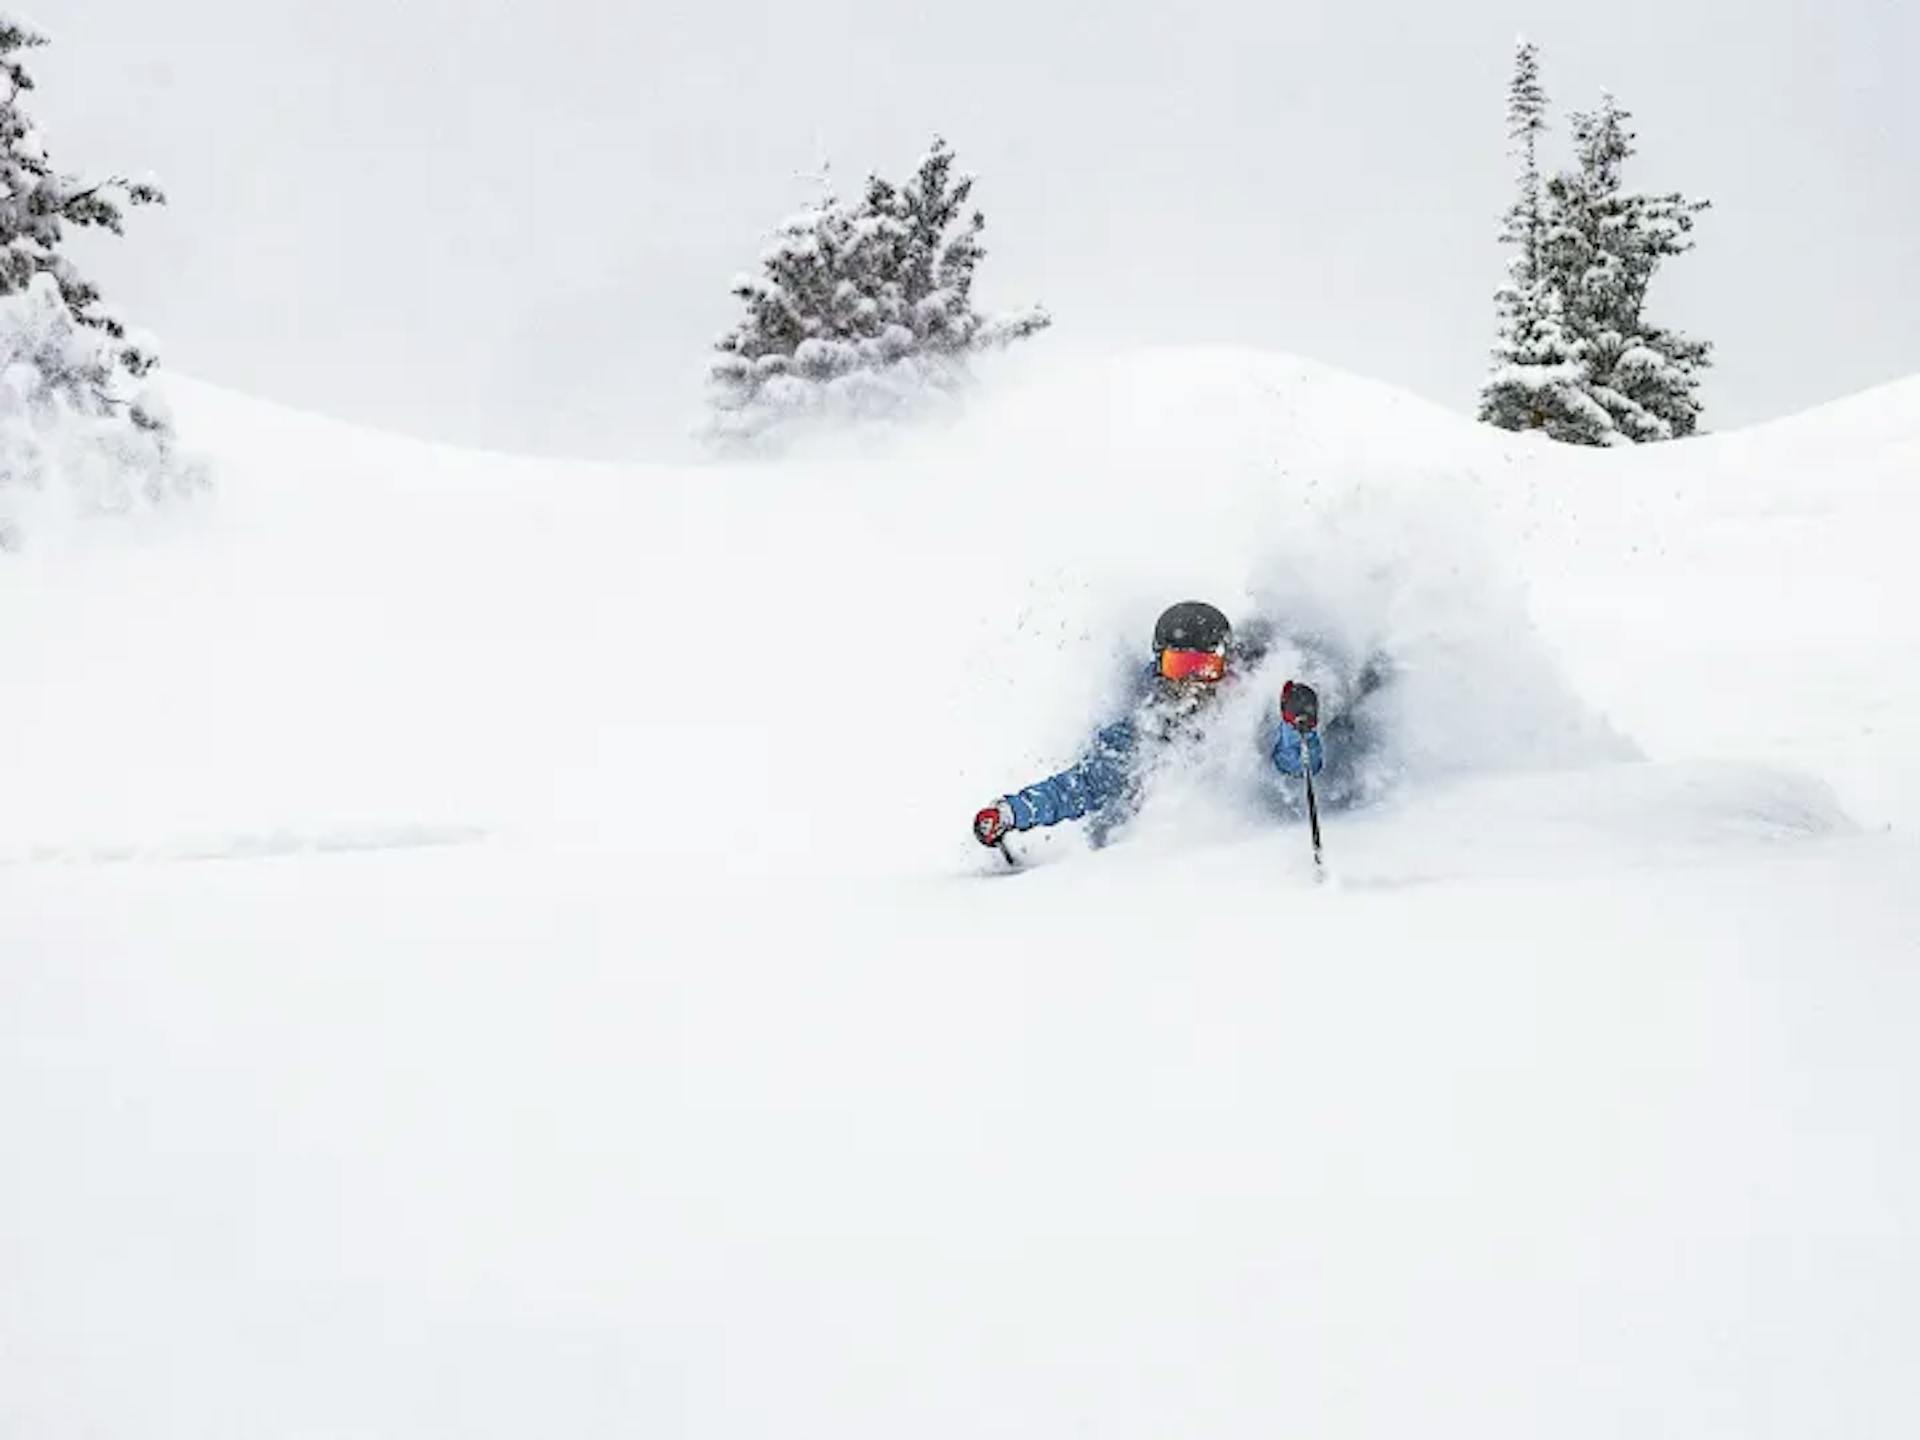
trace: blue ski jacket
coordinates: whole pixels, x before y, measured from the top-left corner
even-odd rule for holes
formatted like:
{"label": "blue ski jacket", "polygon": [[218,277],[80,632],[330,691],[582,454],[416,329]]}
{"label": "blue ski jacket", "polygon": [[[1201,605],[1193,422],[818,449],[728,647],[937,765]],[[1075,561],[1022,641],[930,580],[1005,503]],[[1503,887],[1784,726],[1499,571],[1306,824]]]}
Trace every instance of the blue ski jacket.
{"label": "blue ski jacket", "polygon": [[[1014,828],[1023,831],[1080,818],[1099,811],[1118,800],[1133,800],[1143,748],[1142,739],[1135,722],[1130,717],[1101,728],[1079,760],[1067,769],[1004,797],[1012,812]],[[1296,778],[1302,774],[1298,732],[1281,725],[1270,746],[1270,759],[1278,772]],[[1318,731],[1308,735],[1308,759],[1314,773],[1319,775],[1324,763],[1323,745]]]}

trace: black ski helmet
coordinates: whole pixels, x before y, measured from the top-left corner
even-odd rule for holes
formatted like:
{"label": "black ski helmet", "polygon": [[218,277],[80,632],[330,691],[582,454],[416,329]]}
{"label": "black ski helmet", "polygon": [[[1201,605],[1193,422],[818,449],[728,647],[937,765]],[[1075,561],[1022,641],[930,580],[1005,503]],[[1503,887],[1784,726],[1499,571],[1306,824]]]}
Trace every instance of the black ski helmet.
{"label": "black ski helmet", "polygon": [[1220,650],[1227,645],[1231,636],[1231,626],[1226,616],[1217,608],[1204,602],[1184,601],[1173,605],[1163,612],[1154,627],[1153,648],[1156,656],[1167,650]]}

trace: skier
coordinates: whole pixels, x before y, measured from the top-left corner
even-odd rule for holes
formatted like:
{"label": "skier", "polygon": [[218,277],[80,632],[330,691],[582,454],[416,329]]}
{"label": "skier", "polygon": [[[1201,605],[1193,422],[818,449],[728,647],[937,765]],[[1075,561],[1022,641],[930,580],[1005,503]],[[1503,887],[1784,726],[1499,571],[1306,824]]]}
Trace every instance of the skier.
{"label": "skier", "polygon": [[[1231,628],[1226,616],[1211,604],[1189,600],[1171,606],[1158,618],[1153,635],[1154,662],[1142,676],[1130,715],[1100,729],[1079,761],[1064,771],[1008,795],[981,809],[974,818],[974,833],[982,846],[996,846],[1009,834],[1095,814],[1094,844],[1102,844],[1112,828],[1128,819],[1140,803],[1142,778],[1153,763],[1201,739],[1200,727],[1222,688],[1230,684]],[[1313,773],[1320,773],[1325,755],[1316,723],[1317,702],[1310,689],[1290,681],[1282,703],[1282,719],[1269,750],[1272,764],[1283,775],[1298,779],[1302,773],[1302,738]]]}

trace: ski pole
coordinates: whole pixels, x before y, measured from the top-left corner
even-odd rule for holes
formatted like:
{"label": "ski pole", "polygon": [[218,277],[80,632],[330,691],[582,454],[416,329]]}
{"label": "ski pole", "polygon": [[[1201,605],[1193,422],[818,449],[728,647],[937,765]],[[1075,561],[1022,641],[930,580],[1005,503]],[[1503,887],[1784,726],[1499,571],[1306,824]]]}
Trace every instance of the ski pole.
{"label": "ski pole", "polygon": [[1314,861],[1317,872],[1324,872],[1324,864],[1321,833],[1317,808],[1317,799],[1313,776],[1307,730],[1303,727],[1298,730],[1303,777],[1305,781]]}
{"label": "ski pole", "polygon": [[1309,737],[1318,724],[1318,697],[1312,687],[1302,682],[1290,680],[1283,686],[1281,697],[1281,716],[1283,724],[1293,727],[1299,742],[1300,772],[1305,783],[1316,877],[1324,878],[1324,862]]}
{"label": "ski pole", "polygon": [[1004,837],[994,843],[1009,867],[1018,868],[1019,863],[1008,846]]}

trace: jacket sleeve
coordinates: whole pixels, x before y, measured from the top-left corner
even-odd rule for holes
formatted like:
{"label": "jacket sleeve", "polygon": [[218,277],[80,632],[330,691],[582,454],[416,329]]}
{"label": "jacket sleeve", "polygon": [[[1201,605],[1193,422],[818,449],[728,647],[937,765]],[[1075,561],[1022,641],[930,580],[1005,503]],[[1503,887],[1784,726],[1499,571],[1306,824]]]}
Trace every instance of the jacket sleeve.
{"label": "jacket sleeve", "polygon": [[[1277,770],[1291,777],[1302,776],[1299,733],[1283,724],[1278,730],[1271,749],[1271,758]],[[1320,733],[1316,730],[1308,733],[1307,740],[1308,757],[1313,773],[1320,774],[1324,763],[1324,752]]]}
{"label": "jacket sleeve", "polygon": [[1130,782],[1135,738],[1131,724],[1123,720],[1101,730],[1080,760],[1066,770],[1006,796],[1017,830],[1023,831],[1081,817],[1098,810],[1125,793]]}

